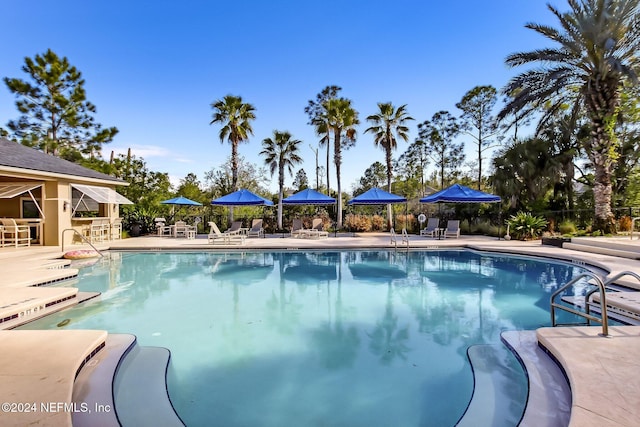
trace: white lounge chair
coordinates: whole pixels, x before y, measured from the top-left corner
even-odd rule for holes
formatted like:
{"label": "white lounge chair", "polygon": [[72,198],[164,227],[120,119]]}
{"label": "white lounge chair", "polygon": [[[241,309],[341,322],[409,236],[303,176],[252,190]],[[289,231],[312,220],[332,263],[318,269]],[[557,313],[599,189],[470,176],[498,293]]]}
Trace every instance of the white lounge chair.
{"label": "white lounge chair", "polygon": [[208,237],[208,243],[212,243],[214,244],[220,242],[224,244],[230,244],[235,243],[244,244],[245,240],[245,236],[240,234],[230,234],[222,233],[217,226],[216,222],[209,222],[210,230]]}
{"label": "white lounge chair", "polygon": [[312,222],[312,228],[307,231],[308,237],[315,238],[328,238],[328,232],[324,230],[323,220],[320,218],[314,218]]}
{"label": "white lounge chair", "polygon": [[4,246],[30,246],[31,239],[30,232],[30,227],[26,225],[17,225],[13,218],[0,218],[0,224],[2,224],[1,232],[2,236],[1,240]]}
{"label": "white lounge chair", "polygon": [[297,238],[301,237],[305,237],[308,230],[304,228],[303,224],[302,219],[293,219],[293,222],[291,230],[291,236]]}
{"label": "white lounge chair", "polygon": [[447,228],[444,231],[443,236],[445,239],[449,237],[453,237],[458,238],[460,234],[459,220],[449,220],[447,224]]}
{"label": "white lounge chair", "polygon": [[224,234],[230,234],[228,235],[235,234],[240,234],[242,231],[242,221],[234,221],[229,229],[225,230]]}
{"label": "white lounge chair", "polygon": [[439,227],[439,218],[429,218],[426,226],[424,229],[420,230],[420,235],[423,236],[428,236],[433,238],[437,236],[438,231]]}
{"label": "white lounge chair", "polygon": [[263,221],[262,219],[253,219],[251,228],[248,230],[247,235],[249,237],[255,236],[256,237],[264,236]]}

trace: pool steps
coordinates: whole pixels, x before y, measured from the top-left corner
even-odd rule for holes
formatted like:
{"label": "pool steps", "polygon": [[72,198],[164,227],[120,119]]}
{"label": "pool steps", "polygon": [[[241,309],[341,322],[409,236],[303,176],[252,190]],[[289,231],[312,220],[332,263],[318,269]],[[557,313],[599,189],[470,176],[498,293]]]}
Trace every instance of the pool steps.
{"label": "pool steps", "polygon": [[0,288],[0,309],[0,330],[12,329],[56,312],[70,307],[100,295],[98,292],[78,292],[76,288],[48,288],[40,290],[33,287],[25,288]]}
{"label": "pool steps", "polygon": [[169,350],[157,347],[143,347],[138,345],[136,336],[128,334],[108,334],[106,345],[80,372],[74,385],[73,399],[78,405],[85,403],[92,412],[79,412],[73,414],[73,427],[109,427],[142,425],[185,426],[174,410],[168,396],[166,384],[166,371],[170,358]]}
{"label": "pool steps", "polygon": [[184,424],[175,411],[168,395],[166,380],[166,374],[170,359],[170,352],[167,348],[155,347],[143,347],[136,345],[126,356],[118,369],[114,383],[115,404],[119,419],[123,426],[164,426],[168,427],[177,426],[183,427]]}
{"label": "pool steps", "polygon": [[519,427],[563,427],[569,425],[571,415],[572,393],[565,374],[558,364],[544,349],[539,346],[536,331],[504,331],[501,335],[503,342],[512,350],[523,365],[527,374],[529,385],[529,394],[524,414]]}
{"label": "pool steps", "polygon": [[[136,342],[135,336],[128,334],[108,334],[104,348],[90,361],[83,368],[78,375],[74,384],[72,401],[78,405],[86,404],[93,412],[73,412],[72,417],[73,426],[79,427],[88,426],[112,427],[120,426],[115,409],[112,388],[114,376],[121,360]],[[97,405],[102,405],[103,411],[96,411]]]}
{"label": "pool steps", "polygon": [[474,391],[470,402],[463,416],[456,426],[461,427],[492,426],[504,425],[507,419],[517,421],[521,414],[514,412],[514,408],[510,408],[510,402],[514,399],[513,390],[510,386],[513,376],[522,375],[522,368],[516,361],[510,366],[504,363],[506,356],[510,356],[509,350],[501,345],[482,344],[470,346],[467,350],[467,355],[472,368],[474,380]]}
{"label": "pool steps", "polygon": [[[566,377],[555,361],[538,345],[535,331],[506,331],[501,334],[502,340],[516,356],[526,371],[529,387],[527,405],[518,426],[525,427],[564,427],[569,424],[571,405],[571,393]],[[468,355],[474,374],[474,393],[465,413],[456,425],[458,427],[474,427],[479,425],[496,426],[502,424],[506,418],[510,396],[513,392],[509,385],[511,373],[514,369],[499,362],[505,359],[500,355],[506,349],[491,345],[475,345],[468,348]]]}
{"label": "pool steps", "polygon": [[637,240],[623,239],[616,241],[605,240],[592,238],[572,238],[571,242],[563,243],[562,248],[585,252],[595,253],[599,254],[632,259],[635,260],[640,260],[640,247],[638,244]]}

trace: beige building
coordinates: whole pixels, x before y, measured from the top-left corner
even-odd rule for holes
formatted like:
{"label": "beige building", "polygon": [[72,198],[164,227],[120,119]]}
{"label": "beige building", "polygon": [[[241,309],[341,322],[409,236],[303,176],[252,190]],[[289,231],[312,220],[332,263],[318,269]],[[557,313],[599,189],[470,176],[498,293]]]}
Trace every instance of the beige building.
{"label": "beige building", "polygon": [[75,236],[72,231],[64,232],[64,230],[73,229],[90,238],[90,227],[92,222],[102,221],[105,225],[119,222],[119,205],[133,203],[115,191],[117,185],[128,185],[127,182],[5,139],[0,137],[0,218],[15,218],[15,223],[30,226],[31,244],[39,244],[49,246],[60,246],[64,235],[65,244],[71,243]]}

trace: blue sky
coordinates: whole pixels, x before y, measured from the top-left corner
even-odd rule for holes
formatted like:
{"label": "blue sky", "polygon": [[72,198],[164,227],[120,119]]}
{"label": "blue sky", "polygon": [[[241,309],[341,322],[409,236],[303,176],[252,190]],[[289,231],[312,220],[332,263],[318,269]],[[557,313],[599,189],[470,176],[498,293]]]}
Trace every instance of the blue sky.
{"label": "blue sky", "polygon": [[[507,54],[546,46],[548,42],[523,26],[528,22],[555,24],[543,1],[524,0],[461,0],[448,2],[356,0],[294,1],[144,1],[4,0],[3,5],[3,39],[0,43],[0,77],[27,77],[21,70],[25,57],[43,53],[49,48],[65,57],[84,74],[88,100],[97,106],[96,120],[104,126],[116,126],[121,132],[104,150],[104,156],[132,148],[133,153],[144,158],[151,170],[169,173],[174,183],[192,171],[202,181],[205,172],[221,165],[230,153],[230,146],[219,142],[217,125],[209,125],[212,113],[210,104],[228,94],[239,95],[256,107],[254,134],[249,143],[240,145],[239,153],[254,163],[264,163],[258,155],[263,139],[272,135],[273,129],[286,130],[302,141],[303,166],[312,184],[315,180],[315,156],[309,145],[316,147],[318,141],[303,109],[326,85],[342,86],[342,95],[351,99],[361,118],[356,146],[343,154],[342,189],[348,191],[374,161],[384,161],[383,151],[374,147],[371,134],[365,134],[366,116],[375,113],[377,101],[405,105],[416,121],[411,123],[411,142],[417,135],[416,125],[442,109],[458,115],[455,105],[467,91],[478,85],[492,85],[499,89],[517,72],[503,65]],[[3,83],[0,89],[0,124],[18,117],[12,96]],[[551,3],[563,11],[567,9],[565,0]],[[467,157],[473,157],[473,143],[466,142]],[[401,142],[395,156],[403,152],[408,144]],[[269,189],[276,191],[278,181],[275,176]],[[333,165],[331,186],[335,188]],[[286,184],[291,185],[293,178],[287,177]]]}

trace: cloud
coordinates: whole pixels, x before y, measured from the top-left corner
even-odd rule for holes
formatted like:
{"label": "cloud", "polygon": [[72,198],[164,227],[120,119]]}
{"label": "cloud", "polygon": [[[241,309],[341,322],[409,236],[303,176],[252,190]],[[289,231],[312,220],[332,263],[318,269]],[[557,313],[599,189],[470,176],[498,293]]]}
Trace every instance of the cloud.
{"label": "cloud", "polygon": [[193,163],[193,160],[172,151],[164,147],[152,145],[133,145],[129,147],[120,147],[114,146],[109,148],[117,155],[121,154],[126,155],[130,147],[131,153],[137,157],[140,157],[146,160],[153,158],[167,158],[180,163]]}

